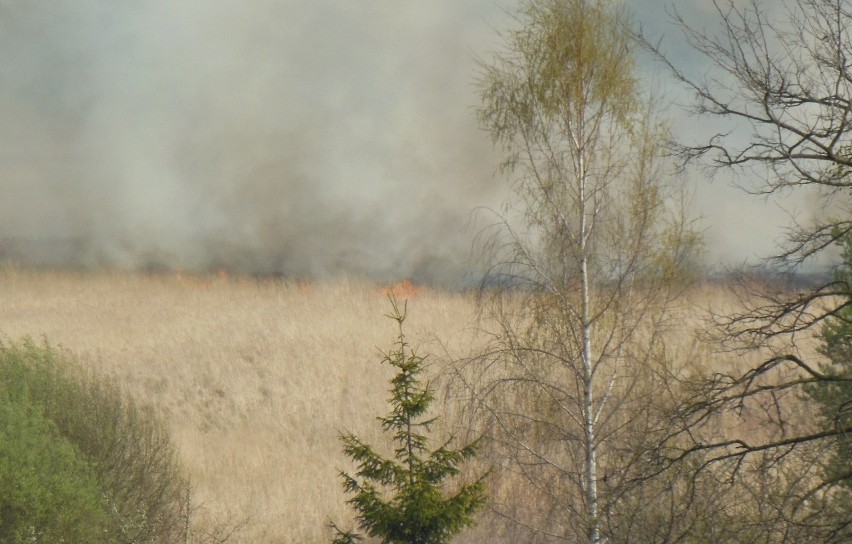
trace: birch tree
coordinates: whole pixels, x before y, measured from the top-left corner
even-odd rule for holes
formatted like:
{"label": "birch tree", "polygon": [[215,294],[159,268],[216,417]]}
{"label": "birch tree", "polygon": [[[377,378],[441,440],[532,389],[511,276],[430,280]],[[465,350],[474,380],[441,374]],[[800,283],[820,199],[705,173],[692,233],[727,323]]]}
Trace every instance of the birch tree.
{"label": "birch tree", "polygon": [[664,331],[698,237],[687,222],[676,188],[668,182],[660,145],[666,132],[637,82],[629,26],[622,3],[602,0],[529,0],[520,8],[518,28],[505,35],[506,48],[481,64],[479,120],[507,154],[500,171],[510,177],[515,192],[488,238],[490,270],[482,286],[484,321],[492,341],[489,349],[475,360],[467,384],[476,395],[481,416],[488,421],[495,454],[503,458],[507,478],[519,478],[518,492],[536,507],[520,511],[493,499],[499,514],[530,530],[534,538],[599,543],[613,539],[619,530],[619,507],[628,500],[630,482],[637,481],[660,424],[665,385],[654,376],[665,376]]}

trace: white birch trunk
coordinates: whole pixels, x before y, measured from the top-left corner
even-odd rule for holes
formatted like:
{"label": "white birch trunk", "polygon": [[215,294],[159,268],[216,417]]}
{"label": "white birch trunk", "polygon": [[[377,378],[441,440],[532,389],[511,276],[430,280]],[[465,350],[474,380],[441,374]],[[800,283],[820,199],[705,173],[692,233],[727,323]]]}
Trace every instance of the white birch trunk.
{"label": "white birch trunk", "polygon": [[585,161],[580,148],[579,167],[579,183],[580,225],[579,232],[580,254],[580,278],[582,298],[581,302],[583,394],[582,413],[584,428],[585,465],[584,469],[586,509],[588,518],[590,544],[600,543],[600,532],[598,517],[597,469],[594,398],[594,367],[592,355],[592,335],[590,289],[590,281],[587,256],[589,235],[587,222],[586,197],[586,182]]}

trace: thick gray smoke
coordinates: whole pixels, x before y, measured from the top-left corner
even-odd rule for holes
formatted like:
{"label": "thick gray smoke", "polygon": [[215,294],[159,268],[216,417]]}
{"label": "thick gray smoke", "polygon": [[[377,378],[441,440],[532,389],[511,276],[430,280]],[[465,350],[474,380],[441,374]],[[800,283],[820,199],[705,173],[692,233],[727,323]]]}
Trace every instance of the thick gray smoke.
{"label": "thick gray smoke", "polygon": [[485,2],[362,2],[271,0],[214,3],[208,0],[94,1],[66,0],[47,2],[12,0],[0,4],[0,234],[8,251],[36,260],[125,267],[213,268],[317,276],[341,272],[387,277],[413,276],[425,280],[456,280],[466,267],[472,233],[465,229],[472,207],[493,204],[502,188],[492,177],[495,161],[489,140],[476,126],[472,80],[474,51],[492,39],[495,10]]}
{"label": "thick gray smoke", "polygon": [[[467,228],[473,207],[496,206],[504,198],[506,181],[492,176],[499,157],[476,124],[475,59],[501,46],[495,30],[506,27],[514,2],[501,6],[491,0],[408,2],[396,0],[253,0],[249,2],[198,0],[0,0],[0,254],[39,263],[138,268],[232,269],[237,271],[319,277],[340,273],[455,283],[464,279],[475,228]],[[699,183],[698,211],[707,217],[710,261],[741,261],[768,247],[784,217],[777,208],[764,206],[723,185]],[[666,2],[630,0],[639,21],[657,33],[678,34],[664,23]],[[709,0],[686,0],[677,5],[700,15]],[[649,79],[658,79],[659,66],[647,68]],[[695,119],[681,122],[687,137]]]}

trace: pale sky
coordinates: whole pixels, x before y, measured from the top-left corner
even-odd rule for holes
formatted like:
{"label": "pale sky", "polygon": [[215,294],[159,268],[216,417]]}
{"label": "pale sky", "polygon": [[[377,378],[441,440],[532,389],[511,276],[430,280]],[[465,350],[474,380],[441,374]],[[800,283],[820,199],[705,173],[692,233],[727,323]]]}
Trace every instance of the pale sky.
{"label": "pale sky", "polygon": [[[82,249],[72,258],[94,264],[130,267],[157,265],[191,268],[231,266],[246,270],[320,276],[344,273],[454,281],[464,274],[476,225],[469,223],[474,207],[500,205],[507,182],[493,173],[500,156],[476,123],[475,56],[484,57],[501,45],[495,31],[505,27],[514,2],[481,0],[413,2],[394,0],[254,0],[246,2],[199,0],[57,0],[52,2],[0,1],[0,226],[0,238],[19,243],[74,238]],[[764,203],[733,188],[723,178],[710,183],[696,174],[687,182],[696,184],[696,213],[704,217],[710,264],[735,263],[768,253],[787,214],[777,203]],[[676,3],[685,16],[700,20],[709,0],[627,0],[648,33],[663,34],[676,61],[695,62],[678,43],[678,31],[666,21],[665,7]],[[684,98],[655,67],[645,62],[642,77],[663,87],[672,103]],[[683,138],[696,137],[697,123],[673,106],[669,114]],[[806,199],[785,202],[784,207],[807,215]]]}

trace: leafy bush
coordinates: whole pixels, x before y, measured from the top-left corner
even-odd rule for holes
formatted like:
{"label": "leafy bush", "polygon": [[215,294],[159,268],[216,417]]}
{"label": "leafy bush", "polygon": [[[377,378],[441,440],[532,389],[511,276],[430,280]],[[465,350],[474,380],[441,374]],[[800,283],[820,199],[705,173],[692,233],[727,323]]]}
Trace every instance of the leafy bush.
{"label": "leafy bush", "polygon": [[[29,409],[43,417],[67,445],[72,445],[94,474],[108,514],[108,533],[115,543],[146,543],[164,544],[184,542],[188,533],[188,484],[180,469],[167,432],[159,421],[143,412],[113,383],[81,371],[68,353],[56,350],[46,343],[36,344],[29,338],[17,343],[0,343],[0,390],[4,391],[6,402],[16,410]],[[80,480],[78,493],[84,493],[86,480]],[[4,466],[3,478],[11,477]],[[48,504],[39,503],[37,508],[47,508]],[[74,538],[76,542],[97,541]]]}
{"label": "leafy bush", "polygon": [[108,534],[109,518],[106,504],[101,495],[96,477],[91,467],[68,440],[59,435],[55,425],[44,417],[26,396],[13,402],[8,394],[0,394],[0,522],[0,541],[12,544],[21,542],[70,543],[85,542],[89,543],[112,542]]}

